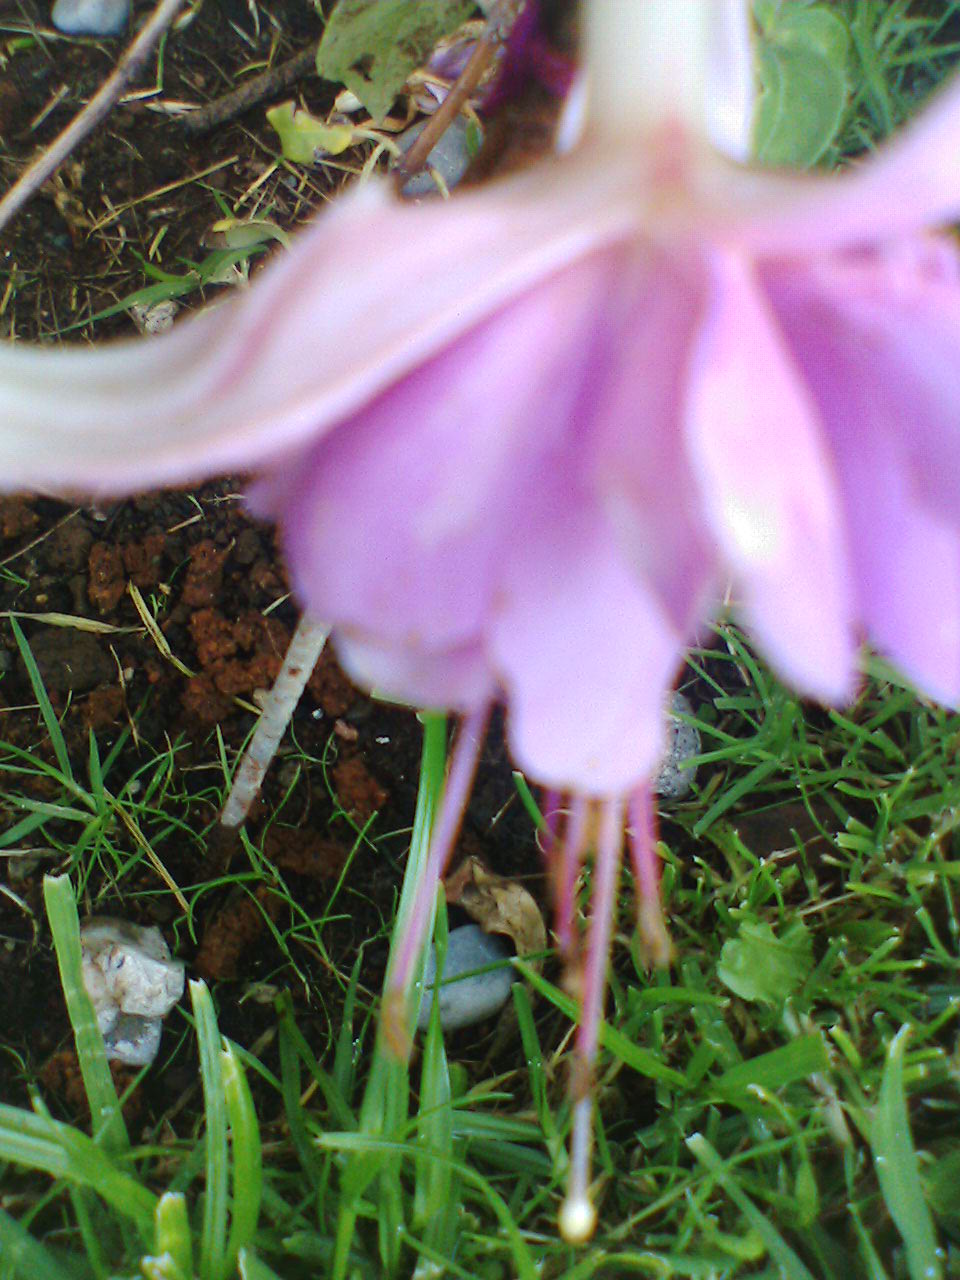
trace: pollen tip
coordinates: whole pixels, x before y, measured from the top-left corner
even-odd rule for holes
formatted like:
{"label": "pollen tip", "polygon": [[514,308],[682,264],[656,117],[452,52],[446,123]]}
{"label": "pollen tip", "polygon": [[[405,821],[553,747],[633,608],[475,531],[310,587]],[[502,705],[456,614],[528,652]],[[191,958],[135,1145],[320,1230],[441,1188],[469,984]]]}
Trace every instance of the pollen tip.
{"label": "pollen tip", "polygon": [[560,1233],[565,1241],[572,1244],[580,1244],[586,1242],[593,1235],[596,1225],[597,1216],[595,1207],[587,1197],[581,1194],[567,1196],[561,1207],[558,1222]]}
{"label": "pollen tip", "polygon": [[648,898],[640,901],[638,926],[645,959],[653,967],[661,970],[670,966],[673,956],[673,945],[664,921],[660,904],[658,900]]}

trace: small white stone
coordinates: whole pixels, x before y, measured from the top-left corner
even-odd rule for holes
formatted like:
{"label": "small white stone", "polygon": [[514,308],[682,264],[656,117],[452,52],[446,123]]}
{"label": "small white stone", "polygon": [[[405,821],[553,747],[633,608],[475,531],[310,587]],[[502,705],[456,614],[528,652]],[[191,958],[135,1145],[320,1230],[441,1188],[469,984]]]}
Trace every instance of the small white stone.
{"label": "small white stone", "polygon": [[184,967],[182,962],[171,959],[169,949],[158,929],[142,927],[116,918],[93,917],[81,926],[82,970],[84,985],[93,1004],[109,1057],[135,1065],[144,1065],[152,1061],[159,1045],[161,1020],[181,997],[184,989]]}
{"label": "small white stone", "polygon": [[174,299],[166,299],[149,306],[139,303],[133,304],[130,308],[130,313],[139,331],[147,336],[160,334],[168,331],[172,328],[174,319],[179,309],[178,305]]}
{"label": "small white stone", "polygon": [[[499,937],[485,933],[477,924],[468,924],[449,932],[442,982],[437,997],[443,1030],[453,1030],[479,1022],[497,1012],[507,1002],[515,976],[509,961],[510,951]],[[432,945],[427,957],[424,975],[425,994],[421,1004],[417,1025],[420,1030],[427,1028],[432,1006],[431,994],[436,978],[436,958]]]}
{"label": "small white stone", "polygon": [[121,35],[127,26],[130,16],[131,0],[56,0],[51,13],[51,20],[54,27],[68,35],[101,37]]}

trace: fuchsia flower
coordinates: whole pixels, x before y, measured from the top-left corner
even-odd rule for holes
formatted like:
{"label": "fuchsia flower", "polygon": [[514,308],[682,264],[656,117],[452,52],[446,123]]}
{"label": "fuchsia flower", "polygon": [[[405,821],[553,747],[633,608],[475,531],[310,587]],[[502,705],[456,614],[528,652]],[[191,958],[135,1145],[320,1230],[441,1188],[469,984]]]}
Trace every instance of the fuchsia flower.
{"label": "fuchsia flower", "polygon": [[408,924],[386,1011],[396,1032],[433,898],[467,793],[488,705],[504,698],[513,757],[532,778],[571,797],[565,827],[552,840],[561,942],[573,949],[573,885],[587,843],[595,850],[594,907],[583,968],[567,1234],[589,1232],[590,1071],[596,1052],[623,826],[627,812],[647,940],[662,954],[647,781],[661,752],[663,705],[684,650],[730,583],[738,612],[777,671],[803,694],[838,703],[855,689],[858,645],[867,637],[932,697],[960,701],[960,257],[952,240],[926,231],[960,212],[960,86],[949,87],[899,140],[849,173],[829,178],[760,173],[729,156],[747,137],[752,88],[746,0],[589,0],[585,10],[588,111],[582,141],[566,156],[443,204],[404,208],[382,182],[343,198],[238,300],[184,323],[169,336],[91,351],[0,350],[0,470],[5,486],[116,493],[243,468],[256,473],[255,508],[280,523],[295,587],[308,612],[331,623],[342,660],[357,680],[417,705],[442,705],[465,713],[420,907]]}

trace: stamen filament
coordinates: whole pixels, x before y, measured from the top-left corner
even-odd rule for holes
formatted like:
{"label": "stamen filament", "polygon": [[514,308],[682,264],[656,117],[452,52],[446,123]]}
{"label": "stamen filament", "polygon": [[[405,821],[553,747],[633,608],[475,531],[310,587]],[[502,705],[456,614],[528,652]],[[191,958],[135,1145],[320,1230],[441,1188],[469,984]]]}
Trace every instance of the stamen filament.
{"label": "stamen filament", "polygon": [[573,1102],[572,1134],[567,1196],[561,1209],[559,1226],[566,1239],[587,1239],[595,1225],[595,1211],[589,1199],[590,1166],[592,1143],[592,1085],[602,1017],[622,844],[625,805],[619,798],[601,803],[599,830],[595,859],[592,909],[584,968],[580,1019],[576,1037],[571,1079]]}
{"label": "stamen filament", "polygon": [[654,807],[649,783],[643,783],[630,795],[628,841],[635,882],[639,932],[647,956],[654,967],[663,968],[670,963],[673,948],[663,917],[660,894],[660,871],[656,848],[656,829]]}
{"label": "stamen filament", "polygon": [[592,1101],[589,1095],[574,1104],[571,1126],[571,1151],[567,1193],[559,1214],[559,1229],[563,1238],[571,1244],[583,1243],[592,1236],[596,1223],[596,1210],[589,1196],[589,1176],[592,1146]]}

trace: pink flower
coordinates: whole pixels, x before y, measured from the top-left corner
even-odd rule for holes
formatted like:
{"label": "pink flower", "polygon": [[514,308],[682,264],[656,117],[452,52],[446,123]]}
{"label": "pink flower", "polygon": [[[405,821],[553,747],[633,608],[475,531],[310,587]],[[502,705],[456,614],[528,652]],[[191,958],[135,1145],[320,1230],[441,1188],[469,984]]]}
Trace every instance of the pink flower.
{"label": "pink flower", "polygon": [[[574,798],[551,851],[560,903],[559,933],[572,949],[572,888],[585,845],[596,848],[595,907],[584,965],[568,1233],[588,1231],[589,1073],[596,1049],[625,806],[632,805],[633,850],[648,937],[661,952],[647,780],[661,752],[663,703],[684,651],[729,584],[739,613],[779,674],[805,694],[836,703],[855,689],[858,645],[867,636],[925,692],[948,703],[960,700],[960,262],[954,241],[926,230],[960,212],[960,86],[949,87],[899,140],[849,173],[827,179],[757,172],[721,153],[709,137],[743,148],[752,92],[745,3],[592,0],[586,9],[589,123],[571,154],[448,203],[404,208],[382,183],[343,198],[260,277],[245,297],[185,323],[167,337],[92,351],[0,350],[0,471],[7,487],[123,492],[243,467],[255,472],[254,507],[280,523],[296,590],[309,612],[332,623],[342,659],[358,681],[415,704],[442,705],[467,713],[431,858],[430,875],[443,873],[490,701],[505,698],[512,754],[531,777]],[[432,905],[430,879],[391,980],[393,1031]]]}

